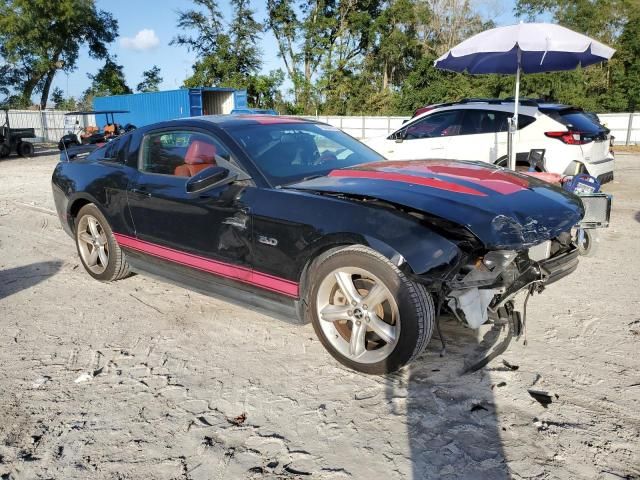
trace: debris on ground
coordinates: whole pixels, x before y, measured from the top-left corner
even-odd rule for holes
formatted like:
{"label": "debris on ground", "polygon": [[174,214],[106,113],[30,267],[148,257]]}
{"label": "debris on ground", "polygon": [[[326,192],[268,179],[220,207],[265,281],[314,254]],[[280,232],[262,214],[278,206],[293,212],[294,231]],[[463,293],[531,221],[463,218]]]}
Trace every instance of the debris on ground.
{"label": "debris on ground", "polygon": [[235,417],[231,418],[227,417],[227,421],[231,424],[235,426],[239,426],[243,424],[247,420],[247,416],[246,412],[243,412],[243,413]]}
{"label": "debris on ground", "polygon": [[546,391],[539,390],[527,389],[530,396],[540,403],[545,408],[552,403],[554,396],[557,400],[559,398],[559,394],[552,394]]}

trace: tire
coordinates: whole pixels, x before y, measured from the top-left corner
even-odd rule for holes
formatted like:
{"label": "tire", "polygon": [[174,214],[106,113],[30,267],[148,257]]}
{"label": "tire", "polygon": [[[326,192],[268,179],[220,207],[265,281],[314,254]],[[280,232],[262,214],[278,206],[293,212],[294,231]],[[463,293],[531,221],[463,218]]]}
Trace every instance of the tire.
{"label": "tire", "polygon": [[34,147],[32,143],[26,141],[22,141],[17,144],[16,150],[19,156],[24,157],[32,157],[34,153]]}
{"label": "tire", "polygon": [[120,248],[105,217],[94,204],[88,204],[81,208],[76,218],[74,235],[78,254],[87,273],[97,280],[105,282],[115,281],[127,277],[130,272],[124,253]]}
{"label": "tire", "polygon": [[[357,245],[334,250],[322,256],[311,266],[309,274],[309,312],[315,332],[322,344],[334,358],[347,367],[368,374],[382,374],[396,371],[419,356],[430,341],[435,323],[435,312],[432,298],[423,285],[411,281],[384,256],[365,246]],[[374,304],[366,305],[367,299]]]}
{"label": "tire", "polygon": [[593,256],[597,250],[599,239],[595,230],[591,229],[582,229],[582,236],[580,233],[580,228],[576,233],[576,242],[578,249],[579,254],[583,256]]}
{"label": "tire", "polygon": [[5,158],[9,156],[10,154],[10,147],[5,144],[0,144],[0,158]]}
{"label": "tire", "polygon": [[[529,168],[529,166],[525,163],[521,161],[519,163],[517,160],[515,171],[518,172],[527,172]],[[499,166],[504,168],[508,168],[508,157],[502,157],[495,162],[494,165]]]}

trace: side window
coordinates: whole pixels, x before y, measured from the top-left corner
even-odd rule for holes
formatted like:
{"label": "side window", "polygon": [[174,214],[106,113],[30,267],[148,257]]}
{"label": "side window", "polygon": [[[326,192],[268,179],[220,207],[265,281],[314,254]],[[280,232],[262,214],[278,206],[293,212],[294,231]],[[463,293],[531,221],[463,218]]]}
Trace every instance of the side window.
{"label": "side window", "polygon": [[[508,132],[510,119],[514,115],[509,112],[485,110],[467,110],[464,114],[461,130],[461,135],[494,133],[503,132]],[[535,118],[527,115],[519,114],[518,119],[518,129],[522,129],[535,121]]]}
{"label": "side window", "polygon": [[103,152],[100,156],[100,159],[106,161],[124,164],[127,159],[130,140],[131,136],[128,136],[124,138],[119,138],[115,140],[108,142],[105,146]]}
{"label": "side window", "polygon": [[525,115],[519,115],[518,118],[518,128],[519,130],[524,128],[536,121],[536,118],[531,116]]}
{"label": "side window", "polygon": [[460,132],[460,111],[453,110],[444,112],[436,113],[422,118],[413,123],[406,128],[405,140],[415,139],[428,138],[458,135]]}
{"label": "side window", "polygon": [[205,168],[217,165],[226,166],[231,161],[231,157],[227,149],[216,139],[204,133],[184,131],[163,131],[146,135],[143,140],[140,163],[140,170],[144,172],[185,177],[190,177],[198,173]]}
{"label": "side window", "polygon": [[497,112],[484,110],[465,110],[460,135],[468,135],[490,133],[495,133],[499,131],[499,126],[500,120]]}

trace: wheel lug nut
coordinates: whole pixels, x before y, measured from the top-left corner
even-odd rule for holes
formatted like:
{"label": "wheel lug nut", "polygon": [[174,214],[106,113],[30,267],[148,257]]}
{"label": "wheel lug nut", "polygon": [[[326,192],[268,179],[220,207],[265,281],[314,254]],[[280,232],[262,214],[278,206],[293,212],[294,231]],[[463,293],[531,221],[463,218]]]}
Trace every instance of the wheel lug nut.
{"label": "wheel lug nut", "polygon": [[363,309],[366,310],[368,309],[368,306],[365,304],[363,304]]}
{"label": "wheel lug nut", "polygon": [[355,300],[351,302],[352,306],[354,306],[354,308],[357,304],[357,303]]}
{"label": "wheel lug nut", "polygon": [[348,310],[348,316],[353,316],[353,312],[352,310]]}
{"label": "wheel lug nut", "polygon": [[356,325],[359,326],[361,325],[361,321],[357,320],[359,321],[356,321]]}

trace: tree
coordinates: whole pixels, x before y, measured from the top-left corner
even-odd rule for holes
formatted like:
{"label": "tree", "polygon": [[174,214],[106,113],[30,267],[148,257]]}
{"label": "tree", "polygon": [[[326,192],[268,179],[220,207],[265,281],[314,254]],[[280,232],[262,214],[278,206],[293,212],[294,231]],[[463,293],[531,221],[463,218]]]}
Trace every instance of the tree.
{"label": "tree", "polygon": [[58,105],[64,102],[64,93],[59,87],[55,87],[51,95],[51,99],[54,104],[55,108],[58,109]]}
{"label": "tree", "polygon": [[172,40],[172,44],[184,46],[198,55],[198,60],[193,66],[193,74],[183,82],[186,87],[211,86],[220,86],[247,89],[249,103],[254,106],[273,108],[280,100],[278,89],[284,80],[281,73],[275,70],[266,75],[259,74],[262,65],[261,54],[257,44],[264,27],[256,20],[248,0],[232,0],[233,14],[228,30],[223,27],[221,14],[215,0],[194,0],[197,9],[179,12],[178,27],[187,32],[179,35]]}
{"label": "tree", "polygon": [[143,72],[143,81],[138,84],[136,88],[136,92],[155,92],[159,91],[159,85],[163,82],[163,78],[160,75],[160,68],[155,65],[151,69]]}
{"label": "tree", "polygon": [[80,48],[86,46],[91,57],[96,58],[105,58],[108,54],[107,45],[117,37],[118,27],[117,22],[110,13],[97,9],[93,0],[0,0],[0,53],[7,63],[14,65],[20,70],[20,76],[11,87],[20,91],[23,105],[29,105],[34,92],[41,92],[40,107],[45,108],[55,73],[61,69],[70,73],[75,67]]}
{"label": "tree", "polygon": [[172,45],[184,46],[196,54],[199,60],[193,66],[194,72],[192,76],[185,81],[185,86],[204,86],[220,84],[228,79],[234,70],[233,66],[235,62],[231,50],[231,40],[224,30],[222,22],[223,17],[215,0],[192,0],[197,8],[178,12],[178,28],[193,34],[179,34],[171,41]]}
{"label": "tree", "polygon": [[116,58],[107,58],[103,67],[94,75],[88,73],[88,77],[92,80],[91,86],[85,92],[85,97],[90,95],[95,96],[105,96],[127,94],[133,93],[126,83],[122,65],[119,65],[115,62]]}
{"label": "tree", "polygon": [[256,75],[259,71],[262,65],[260,48],[259,50],[257,43],[263,30],[263,25],[254,19],[255,12],[249,7],[249,0],[230,0],[234,11],[233,17],[229,29],[229,36],[231,41],[231,45],[236,56],[236,70],[239,76],[246,79]]}
{"label": "tree", "polygon": [[516,14],[532,19],[544,14],[552,16],[554,21],[617,48],[617,52],[609,62],[570,72],[561,72],[535,76],[529,79],[525,76],[524,92],[545,90],[553,98],[563,102],[576,104],[591,110],[606,111],[620,111],[634,108],[639,94],[638,89],[640,70],[640,41],[637,37],[640,33],[640,3],[636,0],[577,0],[570,2],[559,0],[518,0],[515,10]]}
{"label": "tree", "polygon": [[629,111],[634,111],[640,104],[640,6],[636,11],[632,11],[624,27],[619,39],[619,59],[622,65],[623,71],[622,78],[618,78],[619,90],[622,90],[624,96],[627,100],[627,105],[624,107]]}
{"label": "tree", "polygon": [[63,110],[67,111],[76,109],[76,101],[73,97],[65,98],[64,93],[59,87],[55,87],[51,95],[51,99],[54,104],[54,108],[57,110]]}

